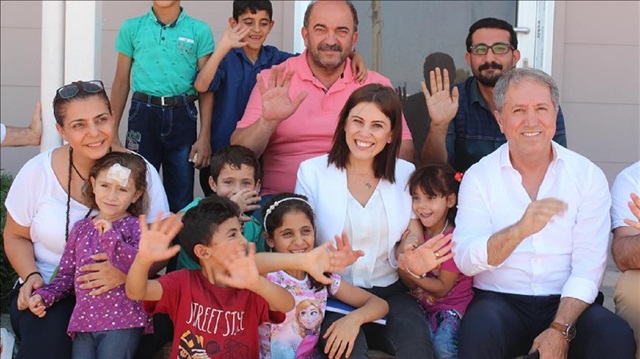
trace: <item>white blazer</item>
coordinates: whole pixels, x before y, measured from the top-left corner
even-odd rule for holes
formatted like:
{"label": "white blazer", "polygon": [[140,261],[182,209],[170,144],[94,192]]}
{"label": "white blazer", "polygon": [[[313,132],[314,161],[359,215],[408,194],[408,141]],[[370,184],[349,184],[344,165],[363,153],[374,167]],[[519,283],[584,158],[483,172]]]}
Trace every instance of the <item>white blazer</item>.
{"label": "white blazer", "polygon": [[[307,196],[316,214],[316,246],[329,241],[334,242],[334,236],[341,234],[346,220],[348,193],[346,171],[339,169],[333,165],[328,165],[328,155],[323,155],[303,161],[298,169],[295,193]],[[393,184],[386,180],[381,180],[378,185],[383,201],[388,223],[389,236],[387,245],[389,262],[393,267],[397,268],[397,263],[394,252],[395,245],[400,239],[402,234],[407,228],[412,217],[412,200],[407,186],[408,180],[415,168],[413,164],[398,158],[396,162],[395,174],[396,180]]]}

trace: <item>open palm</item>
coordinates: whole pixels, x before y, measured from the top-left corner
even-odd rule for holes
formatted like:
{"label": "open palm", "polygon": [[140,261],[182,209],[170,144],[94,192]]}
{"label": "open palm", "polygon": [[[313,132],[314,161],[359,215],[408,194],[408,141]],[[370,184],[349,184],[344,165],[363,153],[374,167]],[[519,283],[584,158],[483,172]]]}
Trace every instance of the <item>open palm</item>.
{"label": "open palm", "polygon": [[283,66],[275,66],[271,68],[267,85],[265,85],[261,75],[258,75],[257,83],[262,97],[262,116],[265,121],[279,123],[292,115],[298,108],[301,103],[307,96],[307,92],[303,92],[299,94],[293,99],[289,96],[289,90],[291,79],[294,73],[292,72],[286,72]]}
{"label": "open palm", "polygon": [[422,90],[425,97],[426,103],[432,123],[436,125],[447,124],[454,118],[457,112],[459,103],[459,95],[458,88],[454,87],[452,92],[450,89],[450,81],[448,72],[445,68],[442,72],[437,66],[434,71],[430,71],[430,83],[431,93],[424,82],[421,83]]}
{"label": "open palm", "polygon": [[149,226],[146,222],[146,216],[140,215],[140,228],[141,234],[138,251],[138,255],[145,260],[151,262],[156,262],[168,259],[176,255],[179,250],[179,246],[175,245],[171,246],[171,240],[175,237],[182,227],[181,219],[172,213],[166,220],[161,220],[162,213],[159,213],[155,221]]}

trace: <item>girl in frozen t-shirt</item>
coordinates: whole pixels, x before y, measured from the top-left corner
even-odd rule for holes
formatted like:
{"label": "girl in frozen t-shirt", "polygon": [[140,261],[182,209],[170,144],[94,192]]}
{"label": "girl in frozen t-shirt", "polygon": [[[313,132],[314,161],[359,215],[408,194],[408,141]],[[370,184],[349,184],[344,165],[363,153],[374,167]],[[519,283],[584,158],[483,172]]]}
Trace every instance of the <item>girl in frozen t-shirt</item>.
{"label": "girl in frozen t-shirt", "polygon": [[[333,282],[330,286],[326,287],[319,284],[304,272],[298,271],[279,271],[267,274],[268,279],[288,290],[293,296],[296,302],[296,307],[288,313],[285,321],[281,324],[265,324],[260,328],[261,346],[261,358],[283,359],[323,357],[321,350],[333,357],[349,356],[361,325],[383,317],[388,311],[388,306],[385,301],[359,288],[342,281],[338,275],[332,274]],[[314,248],[315,238],[314,216],[312,208],[304,196],[287,193],[283,193],[273,197],[267,204],[263,213],[266,241],[267,245],[275,252],[288,253],[302,253],[310,251]],[[317,349],[317,344],[328,295],[356,308],[355,310],[333,323],[326,333],[327,344],[325,348]]]}

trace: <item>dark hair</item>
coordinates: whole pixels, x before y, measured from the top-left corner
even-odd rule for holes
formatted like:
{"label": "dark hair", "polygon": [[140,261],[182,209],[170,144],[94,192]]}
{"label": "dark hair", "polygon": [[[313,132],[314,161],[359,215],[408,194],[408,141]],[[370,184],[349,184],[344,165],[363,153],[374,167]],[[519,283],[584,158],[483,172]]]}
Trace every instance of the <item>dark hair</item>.
{"label": "dark hair", "polygon": [[389,87],[378,84],[369,84],[359,88],[351,94],[340,113],[337,126],[334,134],[332,146],[329,152],[328,163],[333,164],[340,169],[345,169],[348,162],[348,158],[350,151],[346,141],[345,126],[351,110],[360,103],[373,103],[391,121],[392,139],[391,143],[387,144],[381,152],[375,156],[373,165],[375,177],[385,179],[392,183],[395,183],[395,165],[399,152],[402,139],[402,113],[401,102],[395,90]]}
{"label": "dark hair", "polygon": [[201,200],[197,205],[186,212],[182,220],[183,226],[179,234],[179,238],[180,244],[192,260],[199,263],[199,260],[194,251],[195,246],[199,244],[204,245],[210,245],[213,236],[220,225],[229,219],[240,216],[240,208],[236,203],[225,197],[218,196],[214,194]]}
{"label": "dark hair", "polygon": [[298,211],[304,213],[308,218],[315,230],[314,217],[314,212],[308,202],[308,198],[303,195],[285,192],[273,196],[262,209],[262,216],[264,219],[264,229],[269,237],[273,237],[274,231],[282,225],[284,215],[291,212]]}
{"label": "dark hair", "polygon": [[251,0],[247,1],[243,1],[233,0],[233,17],[236,21],[239,21],[239,17],[248,11],[252,14],[256,14],[258,11],[263,10],[267,12],[270,20],[272,20],[273,11],[271,1],[255,1]]}
{"label": "dark hair", "polygon": [[[89,173],[89,177],[95,180],[102,171],[109,170],[113,165],[118,164],[131,170],[130,178],[133,180],[136,190],[142,190],[143,193],[138,200],[130,205],[127,210],[132,216],[138,216],[147,212],[149,204],[149,197],[147,193],[147,178],[146,180],[147,166],[145,160],[140,156],[132,153],[124,152],[110,152],[95,162]],[[83,194],[87,201],[88,206],[95,209],[99,209],[95,200],[94,189],[90,181],[87,181],[83,187]]]}
{"label": "dark hair", "polygon": [[[359,21],[358,20],[357,10],[352,2],[347,0],[348,1],[344,1],[349,7],[350,10],[352,14],[354,25],[354,32],[358,30]],[[318,1],[316,0],[315,0],[310,2],[305,12],[303,22],[303,27],[308,28],[310,16],[313,8]]]}
{"label": "dark hair", "polygon": [[218,177],[223,168],[228,165],[233,169],[241,169],[242,164],[254,169],[254,181],[257,181],[260,177],[260,164],[254,152],[246,147],[238,145],[229,145],[219,150],[212,156],[210,164],[210,174],[213,180],[217,182]]}
{"label": "dark hair", "polygon": [[82,100],[96,96],[102,99],[109,110],[109,114],[112,113],[110,101],[104,88],[102,90],[95,92],[88,92],[84,90],[84,87],[87,82],[83,81],[75,81],[65,86],[73,85],[77,86],[78,92],[73,96],[66,98],[62,97],[58,91],[56,94],[53,101],[53,111],[55,119],[58,125],[63,126],[66,109],[69,103],[78,100]]}
{"label": "dark hair", "polygon": [[[265,234],[272,238],[276,229],[282,226],[284,215],[293,212],[300,212],[306,215],[315,231],[314,214],[313,210],[308,202],[308,198],[303,195],[285,192],[273,196],[262,209],[262,215],[264,219],[264,226]],[[310,289],[319,291],[327,286],[319,282],[314,278],[309,275]]]}
{"label": "dark hair", "polygon": [[423,74],[425,81],[425,83],[430,92],[432,91],[430,87],[430,71],[434,71],[436,67],[440,68],[442,70],[447,69],[452,84],[456,76],[456,69],[455,64],[453,58],[449,54],[440,52],[435,52],[428,55],[425,59],[423,66]]}
{"label": "dark hair", "polygon": [[[416,169],[410,177],[407,184],[410,194],[413,196],[419,187],[427,196],[447,196],[451,194],[456,194],[456,203],[460,184],[459,179],[456,178],[456,172],[452,166],[447,163],[437,163],[433,162]],[[450,222],[454,223],[455,217],[458,207],[454,205],[447,213],[447,217]]]}
{"label": "dark hair", "polygon": [[477,21],[470,27],[466,40],[466,49],[468,53],[472,44],[472,35],[478,30],[483,28],[498,29],[504,30],[509,32],[509,42],[513,49],[517,49],[518,43],[517,35],[514,30],[512,25],[505,21],[500,19],[488,17],[489,18],[484,18]]}

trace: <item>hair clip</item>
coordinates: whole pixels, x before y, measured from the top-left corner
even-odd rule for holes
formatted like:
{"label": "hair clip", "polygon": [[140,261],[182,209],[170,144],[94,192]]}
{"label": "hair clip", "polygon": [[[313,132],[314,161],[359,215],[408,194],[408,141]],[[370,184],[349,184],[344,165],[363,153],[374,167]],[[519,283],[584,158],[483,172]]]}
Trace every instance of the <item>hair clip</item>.
{"label": "hair clip", "polygon": [[109,170],[106,176],[107,180],[113,181],[117,183],[121,186],[126,187],[130,176],[131,170],[128,168],[121,165],[117,163],[112,165]]}
{"label": "hair clip", "polygon": [[463,172],[456,172],[454,176],[454,179],[459,182],[461,182],[463,177]]}
{"label": "hair clip", "polygon": [[276,201],[266,210],[263,221],[263,226],[265,231],[267,231],[267,225],[266,227],[267,218],[277,207],[280,204],[284,202],[292,200],[296,200],[301,201],[312,207],[310,203],[306,200],[302,198],[293,196],[291,197],[283,198],[283,199]]}

